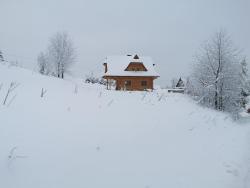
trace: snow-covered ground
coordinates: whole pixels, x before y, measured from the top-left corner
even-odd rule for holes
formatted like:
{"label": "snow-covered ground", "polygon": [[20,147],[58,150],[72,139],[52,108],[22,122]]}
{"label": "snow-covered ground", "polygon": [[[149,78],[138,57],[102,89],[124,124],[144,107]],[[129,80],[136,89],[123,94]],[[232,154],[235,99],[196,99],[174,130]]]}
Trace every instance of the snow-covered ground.
{"label": "snow-covered ground", "polygon": [[[187,97],[181,94],[169,94],[163,90],[157,90],[153,92],[130,92],[108,91],[103,87],[84,84],[79,80],[62,80],[52,77],[43,76],[31,71],[5,65],[0,65],[0,100],[0,188],[129,188],[250,188],[250,121],[238,122],[233,122],[228,115],[200,107]],[[8,88],[11,81],[20,84],[9,95],[6,105],[2,105]],[[47,91],[42,99],[40,96],[42,87]]]}

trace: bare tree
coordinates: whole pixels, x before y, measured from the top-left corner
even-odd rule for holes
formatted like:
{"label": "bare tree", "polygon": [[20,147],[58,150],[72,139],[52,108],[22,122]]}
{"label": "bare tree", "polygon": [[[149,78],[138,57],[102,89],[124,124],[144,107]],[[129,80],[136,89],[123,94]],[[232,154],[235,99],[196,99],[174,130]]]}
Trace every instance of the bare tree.
{"label": "bare tree", "polygon": [[72,41],[66,33],[57,33],[51,38],[49,47],[48,48],[48,54],[49,60],[53,65],[55,69],[55,73],[57,77],[62,78],[64,78],[64,73],[68,71],[71,65],[74,63],[76,55],[75,50],[73,46],[73,42]]}
{"label": "bare tree", "polygon": [[222,111],[234,112],[239,109],[240,105],[240,94],[241,90],[240,81],[240,58],[238,50],[235,49],[232,42],[230,38],[224,31],[220,31],[213,36],[209,41],[205,43],[201,50],[201,52],[197,55],[196,62],[193,68],[192,78],[192,82],[196,95],[198,95],[200,102],[205,105],[216,109]]}

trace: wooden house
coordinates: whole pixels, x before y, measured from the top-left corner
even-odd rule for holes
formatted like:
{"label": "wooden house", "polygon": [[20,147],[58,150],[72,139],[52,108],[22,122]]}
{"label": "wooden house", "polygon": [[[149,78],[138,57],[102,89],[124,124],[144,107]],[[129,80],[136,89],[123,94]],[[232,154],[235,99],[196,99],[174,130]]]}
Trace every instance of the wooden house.
{"label": "wooden house", "polygon": [[107,80],[107,89],[111,89],[111,83],[114,83],[116,91],[117,90],[138,90],[138,91],[151,89],[150,90],[154,89],[154,80],[159,77],[159,76],[155,70],[155,64],[153,64],[152,59],[149,57],[140,57],[137,55],[133,56],[129,55],[125,56],[110,56],[106,58],[106,62],[104,64],[105,70],[104,68],[104,73],[103,78]]}

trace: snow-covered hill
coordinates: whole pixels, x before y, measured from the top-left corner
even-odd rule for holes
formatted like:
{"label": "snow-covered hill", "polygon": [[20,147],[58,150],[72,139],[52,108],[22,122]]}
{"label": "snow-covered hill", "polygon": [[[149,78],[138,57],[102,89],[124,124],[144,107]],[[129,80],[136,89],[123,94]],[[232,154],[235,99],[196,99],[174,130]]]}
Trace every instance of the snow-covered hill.
{"label": "snow-covered hill", "polygon": [[[250,187],[250,129],[250,125],[233,122],[226,114],[216,112],[199,106],[186,96],[179,94],[169,94],[162,90],[157,90],[153,92],[130,92],[108,91],[100,86],[87,85],[78,80],[62,80],[52,77],[43,76],[25,69],[0,65],[0,104],[0,187],[7,188],[112,188],[243,188]],[[2,105],[8,88],[11,82],[15,82],[17,86],[10,94],[5,105]],[[48,91],[40,98],[42,88]]]}

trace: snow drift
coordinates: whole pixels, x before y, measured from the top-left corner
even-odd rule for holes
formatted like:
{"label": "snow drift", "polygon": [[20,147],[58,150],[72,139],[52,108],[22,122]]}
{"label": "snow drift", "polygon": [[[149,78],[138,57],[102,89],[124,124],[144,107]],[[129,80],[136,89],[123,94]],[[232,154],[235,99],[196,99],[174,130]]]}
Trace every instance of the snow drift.
{"label": "snow drift", "polygon": [[[250,186],[249,153],[250,139],[248,124],[235,123],[225,114],[202,108],[194,103],[190,98],[180,94],[169,94],[163,90],[157,90],[153,92],[129,92],[107,91],[101,86],[87,85],[76,79],[64,80],[43,76],[28,70],[0,65],[0,82],[2,86],[0,93],[0,187],[9,188],[67,188],[71,187],[106,188],[211,188],[245,188]],[[6,105],[2,104],[11,81],[19,85],[11,92]],[[41,97],[41,89],[48,91]]]}

